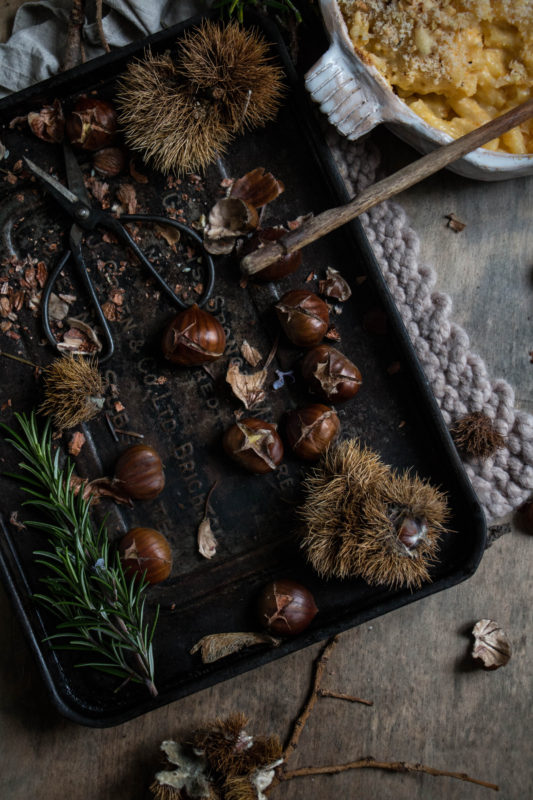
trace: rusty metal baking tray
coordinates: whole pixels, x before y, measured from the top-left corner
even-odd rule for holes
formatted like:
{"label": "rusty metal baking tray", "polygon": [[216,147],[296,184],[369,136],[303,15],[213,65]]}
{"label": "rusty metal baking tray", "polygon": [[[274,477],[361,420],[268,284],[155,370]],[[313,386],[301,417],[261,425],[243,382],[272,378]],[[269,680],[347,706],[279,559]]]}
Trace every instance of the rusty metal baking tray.
{"label": "rusty metal baking tray", "polygon": [[[31,553],[43,545],[38,533],[14,528],[8,521],[23,499],[19,488],[6,478],[1,479],[0,567],[5,584],[58,711],[78,723],[98,727],[117,724],[455,584],[473,575],[484,549],[486,530],[482,513],[359,222],[354,223],[305,249],[301,271],[276,284],[241,286],[237,266],[229,260],[219,259],[212,309],[229,333],[226,357],[208,372],[200,368],[177,370],[161,359],[158,342],[163,325],[175,313],[135,262],[120,263],[129,256],[95,232],[87,238],[93,273],[103,300],[111,285],[125,289],[121,320],[112,323],[118,350],[104,372],[116,393],[107,397],[107,411],[116,426],[140,432],[160,451],[166,466],[167,486],[160,498],[128,508],[108,506],[110,534],[117,536],[136,523],[163,530],[173,546],[174,566],[171,578],[148,593],[152,611],[159,602],[162,608],[154,644],[159,697],[152,700],[141,686],[130,685],[115,693],[115,681],[88,669],[76,669],[72,653],[52,650],[44,640],[53,630],[53,621],[30,599],[40,577]],[[337,267],[352,285],[353,295],[335,319],[344,352],[359,366],[365,383],[357,396],[339,409],[344,437],[358,436],[394,467],[411,467],[449,493],[452,533],[445,538],[430,582],[418,591],[374,589],[361,580],[320,580],[306,563],[294,532],[302,466],[288,456],[274,475],[246,475],[225,458],[219,441],[239,405],[224,380],[228,359],[237,356],[244,337],[266,356],[278,332],[271,310],[274,300],[290,288],[303,285],[310,272],[322,276],[327,266]],[[311,211],[317,213],[348,198],[325,145],[315,115],[278,32],[270,22],[256,18],[286,70],[288,93],[276,122],[235,141],[224,158],[210,168],[200,183],[185,179],[171,186],[161,177],[143,168],[150,182],[135,186],[142,209],[161,214],[173,208],[189,222],[199,218],[221,194],[221,180],[263,166],[284,182],[286,190],[269,209],[269,220],[284,222]],[[116,75],[148,45],[164,51],[192,22],[170,29],[1,101],[2,138],[11,153],[4,163],[8,169],[24,154],[62,174],[62,148],[41,142],[20,126],[9,129],[9,121],[58,97],[67,106],[79,92],[96,90],[101,97],[113,98]],[[189,650],[206,633],[256,630],[255,597],[266,580],[289,576],[311,588],[320,610],[309,630],[274,649],[260,645],[205,666]],[[4,256],[29,254],[52,267],[62,250],[67,222],[30,180],[1,184]],[[102,415],[84,427],[87,442],[77,460],[79,473],[92,478],[111,472],[122,445],[115,444]],[[1,420],[10,423],[13,410],[31,410],[41,391],[30,368],[2,359]],[[44,366],[55,356],[43,341],[39,318],[21,310],[13,341],[3,336],[1,346]],[[197,554],[196,533],[207,491],[216,479],[219,483],[212,500],[214,529],[220,546],[210,562]],[[306,401],[305,392],[297,381],[269,394],[254,415],[278,422],[284,410]],[[188,272],[170,256],[169,279],[202,281],[194,261]],[[294,366],[295,353],[280,343],[274,367],[286,371]],[[2,468],[13,468],[17,456],[0,441]],[[157,239],[148,244],[154,258],[165,245]],[[121,178],[109,180],[111,198]],[[375,325],[377,307],[387,323]],[[65,282],[63,291],[77,291]]]}

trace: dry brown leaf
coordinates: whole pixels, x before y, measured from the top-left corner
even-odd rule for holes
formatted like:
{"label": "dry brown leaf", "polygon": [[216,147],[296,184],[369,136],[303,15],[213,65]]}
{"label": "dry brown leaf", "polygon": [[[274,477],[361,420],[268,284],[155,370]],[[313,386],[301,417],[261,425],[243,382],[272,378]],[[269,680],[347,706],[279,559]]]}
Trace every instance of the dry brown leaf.
{"label": "dry brown leaf", "polygon": [[216,554],[217,542],[212,530],[209,519],[203,519],[199,526],[197,539],[198,543],[198,549],[200,554],[207,559],[211,559]]}
{"label": "dry brown leaf", "polygon": [[167,243],[167,244],[175,249],[175,245],[180,241],[181,234],[179,229],[171,225],[156,224],[155,228],[156,234],[162,237]]}
{"label": "dry brown leaf", "polygon": [[256,367],[262,359],[262,355],[256,348],[252,346],[245,339],[241,346],[240,350],[243,357],[252,367]]}
{"label": "dry brown leaf", "polygon": [[472,631],[475,640],[472,652],[473,657],[482,661],[484,667],[489,670],[494,670],[506,665],[510,659],[511,655],[511,646],[506,634],[496,621],[486,619],[482,619],[477,622]]}
{"label": "dry brown leaf", "polygon": [[281,640],[264,633],[248,632],[239,632],[237,633],[225,633],[209,635],[203,637],[190,649],[190,655],[200,651],[203,664],[208,664],[253,645],[266,644],[276,647],[281,644]]}
{"label": "dry brown leaf", "polygon": [[228,196],[240,198],[254,206],[256,208],[260,208],[276,199],[284,190],[284,184],[276,179],[271,173],[267,173],[263,167],[258,167],[237,180],[233,183]]}
{"label": "dry brown leaf", "polygon": [[86,441],[85,435],[81,432],[74,432],[71,437],[68,446],[68,453],[76,457],[78,456],[82,448]]}
{"label": "dry brown leaf", "polygon": [[250,409],[262,402],[266,395],[264,388],[267,376],[267,369],[265,368],[257,372],[249,374],[241,373],[238,363],[232,362],[227,371],[226,380],[230,385],[232,390],[235,395],[244,405],[246,409]]}

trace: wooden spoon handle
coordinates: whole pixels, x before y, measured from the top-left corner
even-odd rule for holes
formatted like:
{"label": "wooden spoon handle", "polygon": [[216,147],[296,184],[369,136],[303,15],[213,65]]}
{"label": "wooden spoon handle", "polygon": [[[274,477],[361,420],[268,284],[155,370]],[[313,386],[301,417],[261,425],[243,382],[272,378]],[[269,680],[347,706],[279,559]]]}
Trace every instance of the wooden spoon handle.
{"label": "wooden spoon handle", "polygon": [[264,245],[241,259],[241,269],[244,274],[249,275],[255,274],[274,262],[282,256],[300,249],[352,220],[370,208],[412,186],[480,146],[499,136],[533,116],[533,98],[454,141],[435,150],[371,186],[344,206],[329,209],[314,217],[295,231],[289,232],[276,242]]}

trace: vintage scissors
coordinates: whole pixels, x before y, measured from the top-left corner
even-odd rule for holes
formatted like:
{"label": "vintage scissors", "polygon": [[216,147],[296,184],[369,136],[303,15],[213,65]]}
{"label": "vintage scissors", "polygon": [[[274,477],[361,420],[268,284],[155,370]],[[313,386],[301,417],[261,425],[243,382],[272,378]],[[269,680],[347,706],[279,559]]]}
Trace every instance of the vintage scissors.
{"label": "vintage scissors", "polygon": [[51,294],[60,274],[71,258],[74,263],[79,277],[89,297],[104,336],[106,348],[99,358],[99,362],[106,362],[114,353],[114,341],[83,257],[82,248],[84,233],[99,226],[112,232],[121,242],[132,250],[173,303],[182,309],[189,306],[171,288],[136,243],[123,223],[128,222],[145,222],[165,224],[175,227],[195,241],[200,246],[206,271],[203,293],[197,302],[199,306],[205,305],[211,294],[215,278],[213,261],[210,255],[204,250],[201,237],[192,229],[166,216],[134,214],[116,218],[109,213],[93,207],[86,190],[81,169],[75,155],[68,145],[64,145],[64,151],[68,188],[45,172],[28,158],[24,158],[27,167],[44,185],[47,190],[74,220],[69,235],[69,247],[51,273],[43,291],[42,300],[43,328],[48,341],[57,348],[58,342],[51,330],[49,316],[49,303]]}

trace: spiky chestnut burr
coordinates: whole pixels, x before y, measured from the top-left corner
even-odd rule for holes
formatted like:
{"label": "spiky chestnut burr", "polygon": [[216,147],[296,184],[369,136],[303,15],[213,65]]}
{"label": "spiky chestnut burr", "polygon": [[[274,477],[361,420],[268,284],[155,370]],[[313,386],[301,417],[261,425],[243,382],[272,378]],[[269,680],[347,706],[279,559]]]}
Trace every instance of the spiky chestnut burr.
{"label": "spiky chestnut burr", "polygon": [[145,160],[164,173],[202,170],[224,151],[229,141],[238,133],[264,124],[276,116],[282,93],[282,70],[271,62],[267,43],[259,32],[245,30],[236,23],[224,25],[206,21],[200,28],[195,28],[181,39],[173,52],[158,56],[149,52],[143,59],[130,64],[120,83],[118,94],[119,118],[129,147],[142,153]]}
{"label": "spiky chestnut burr", "polygon": [[505,438],[495,427],[494,422],[483,412],[473,412],[457,420],[451,429],[451,433],[457,447],[462,450],[468,455],[484,459],[505,446]]}
{"label": "spiky chestnut burr", "polygon": [[399,474],[392,472],[379,494],[369,496],[364,504],[363,515],[365,522],[355,542],[345,537],[340,553],[340,560],[348,572],[358,574],[371,585],[384,585],[391,589],[402,587],[416,589],[430,579],[429,568],[437,559],[438,547],[449,513],[445,495],[428,482],[409,472]]}
{"label": "spiky chestnut burr", "polygon": [[311,564],[322,577],[361,577],[372,585],[382,584],[392,588],[404,586],[414,589],[430,578],[428,567],[436,558],[439,539],[449,514],[445,496],[428,482],[411,473],[397,474],[381,461],[376,453],[350,439],[329,450],[319,465],[304,482],[306,501],[299,514],[305,525],[302,545]]}
{"label": "spiky chestnut burr", "polygon": [[60,430],[70,428],[94,418],[102,409],[104,404],[103,394],[104,390],[102,378],[94,361],[70,354],[57,359],[44,370],[43,376],[45,387],[45,399],[39,409],[41,413],[51,416],[54,424]]}
{"label": "spiky chestnut burr", "polygon": [[358,532],[363,524],[362,509],[366,499],[378,491],[380,486],[389,478],[390,468],[382,462],[377,453],[361,445],[355,440],[347,440],[334,447],[330,447],[316,468],[312,470],[303,483],[306,500],[299,513],[304,529],[302,545],[312,566],[323,577],[344,577],[348,574],[340,554],[345,538],[357,540]]}

